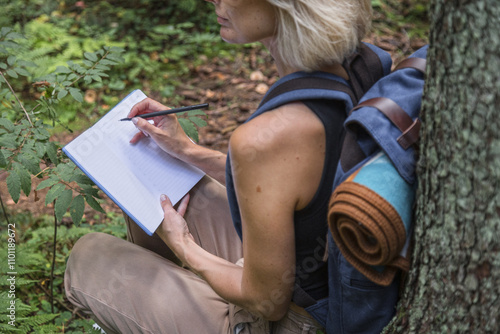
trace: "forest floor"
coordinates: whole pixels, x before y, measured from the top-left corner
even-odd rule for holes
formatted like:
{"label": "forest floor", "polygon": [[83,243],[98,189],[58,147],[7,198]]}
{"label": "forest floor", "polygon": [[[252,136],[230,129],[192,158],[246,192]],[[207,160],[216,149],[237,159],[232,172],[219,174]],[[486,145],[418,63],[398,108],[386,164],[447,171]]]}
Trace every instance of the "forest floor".
{"label": "forest floor", "polygon": [[[264,94],[278,78],[276,69],[268,52],[260,48],[256,47],[247,49],[235,59],[229,60],[223,58],[207,59],[203,65],[192,67],[190,76],[183,79],[183,84],[176,88],[176,95],[182,97],[179,106],[207,102],[211,105],[207,113],[207,126],[199,129],[200,144],[226,153],[230,135],[236,127],[244,122],[256,109]],[[389,52],[393,59],[393,63],[396,64],[417,49],[426,44],[426,40],[419,38],[410,38],[405,32],[397,33],[386,31],[387,35],[379,34],[371,36],[365,40],[374,44]],[[27,197],[23,194],[16,205],[8,195],[4,177],[0,177],[0,194],[4,199],[9,198],[6,203],[12,213],[19,212],[30,212],[35,216],[53,213],[51,205],[45,206],[44,201],[38,198],[44,198],[43,191],[33,192]],[[85,211],[84,219],[91,224],[98,220],[102,221],[106,219],[106,215],[101,214],[88,207]],[[103,201],[102,206],[106,212],[120,212],[119,208],[108,198],[103,194]],[[56,140],[63,144],[70,141],[73,137],[67,134],[58,134]],[[70,217],[64,219],[63,223],[70,223]],[[34,181],[32,188],[36,188],[37,182]]]}

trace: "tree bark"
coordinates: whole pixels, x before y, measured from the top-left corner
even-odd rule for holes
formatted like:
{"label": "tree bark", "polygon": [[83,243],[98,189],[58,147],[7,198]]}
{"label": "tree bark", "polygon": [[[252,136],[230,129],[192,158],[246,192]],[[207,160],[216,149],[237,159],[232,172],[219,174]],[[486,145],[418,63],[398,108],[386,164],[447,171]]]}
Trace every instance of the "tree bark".
{"label": "tree bark", "polygon": [[417,171],[419,178],[412,264],[396,316],[385,331],[391,333],[499,333],[500,327],[500,116],[500,0],[432,0],[430,7],[431,21],[426,82],[423,99],[420,156]]}

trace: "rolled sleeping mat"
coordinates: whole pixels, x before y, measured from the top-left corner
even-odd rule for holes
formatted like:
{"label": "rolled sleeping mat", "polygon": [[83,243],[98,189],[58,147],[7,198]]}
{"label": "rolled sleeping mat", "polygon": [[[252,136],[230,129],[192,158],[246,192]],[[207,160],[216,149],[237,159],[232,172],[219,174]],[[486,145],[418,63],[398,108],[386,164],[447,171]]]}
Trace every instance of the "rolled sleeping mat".
{"label": "rolled sleeping mat", "polygon": [[413,205],[415,197],[415,186],[408,183],[403,179],[385,153],[380,152],[351,175],[335,189],[330,200],[328,216],[329,226],[336,244],[346,259],[359,271],[376,284],[387,286],[391,283],[399,269],[409,271],[409,262],[407,255],[411,231],[412,231]]}

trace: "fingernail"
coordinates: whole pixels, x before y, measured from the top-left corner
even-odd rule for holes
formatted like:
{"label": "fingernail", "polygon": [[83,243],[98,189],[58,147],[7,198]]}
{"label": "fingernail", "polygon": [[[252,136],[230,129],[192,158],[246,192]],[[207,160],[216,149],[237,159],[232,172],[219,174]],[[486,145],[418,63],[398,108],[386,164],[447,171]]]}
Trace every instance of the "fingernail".
{"label": "fingernail", "polygon": [[161,194],[160,199],[162,202],[166,200],[167,198],[167,196],[165,194]]}
{"label": "fingernail", "polygon": [[135,118],[131,118],[133,119],[131,120],[134,125],[137,125],[138,121],[138,118],[137,117],[133,117]]}

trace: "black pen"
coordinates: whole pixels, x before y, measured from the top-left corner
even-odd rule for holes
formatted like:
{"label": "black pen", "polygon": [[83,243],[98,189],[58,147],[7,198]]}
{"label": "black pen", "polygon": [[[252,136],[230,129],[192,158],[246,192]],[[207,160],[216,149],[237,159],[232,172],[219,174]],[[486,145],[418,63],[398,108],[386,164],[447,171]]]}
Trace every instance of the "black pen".
{"label": "black pen", "polygon": [[[177,113],[193,110],[201,109],[209,107],[208,103],[203,103],[205,104],[201,104],[195,105],[182,107],[166,110],[155,112],[138,115],[137,115],[133,117],[148,118]],[[131,118],[123,118],[119,120],[122,121],[129,121],[133,119]]]}

